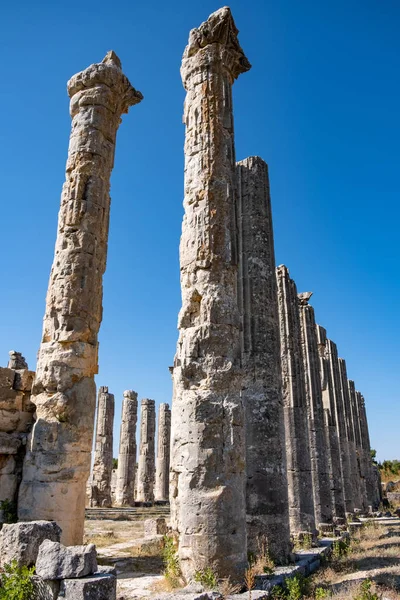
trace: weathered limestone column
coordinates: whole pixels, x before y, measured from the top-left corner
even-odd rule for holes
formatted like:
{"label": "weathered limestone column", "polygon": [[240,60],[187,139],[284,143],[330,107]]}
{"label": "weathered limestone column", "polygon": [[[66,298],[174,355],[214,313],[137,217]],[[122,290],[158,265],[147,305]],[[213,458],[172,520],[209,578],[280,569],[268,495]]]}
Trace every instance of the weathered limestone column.
{"label": "weathered limestone column", "polygon": [[138,403],[137,398],[138,394],[132,390],[126,390],[123,394],[122,412],[120,434],[119,452],[118,461],[116,492],[116,503],[121,506],[130,506],[134,505],[134,490],[136,466],[136,453],[137,455],[136,432]]}
{"label": "weathered limestone column", "polygon": [[355,391],[355,398],[356,416],[355,425],[358,430],[358,438],[359,442],[358,451],[360,466],[362,497],[363,502],[362,506],[365,511],[371,503],[368,496],[368,490],[367,483],[369,463],[365,450],[365,442],[363,433],[362,414],[362,399],[360,391]]}
{"label": "weathered limestone column", "polygon": [[155,501],[169,501],[169,478],[170,456],[170,444],[171,422],[171,412],[168,403],[161,403],[159,407],[158,422],[158,432],[157,449],[156,470],[155,493]]}
{"label": "weathered limestone column", "polygon": [[278,307],[271,206],[267,165],[260,157],[250,157],[237,163],[237,180],[238,184],[237,205],[239,265],[238,294],[242,326],[243,401],[246,413],[246,468],[247,474],[246,501],[248,549],[255,553],[260,551],[260,542],[267,542],[269,553],[279,562],[286,561],[291,550],[283,416]]}
{"label": "weathered limestone column", "polygon": [[342,479],[342,486],[344,497],[346,512],[352,512],[354,507],[353,494],[353,488],[350,455],[345,419],[344,399],[342,394],[340,373],[337,348],[336,344],[328,339],[326,343],[327,355],[332,385],[332,398],[334,406],[335,417],[340,455],[340,460]]}
{"label": "weathered limestone column", "polygon": [[360,420],[361,438],[365,464],[365,477],[367,500],[367,504],[375,509],[379,508],[380,498],[379,490],[377,490],[377,484],[376,475],[374,471],[374,467],[371,456],[371,450],[368,423],[366,412],[365,399],[360,393],[359,404],[359,412]]}
{"label": "weathered limestone column", "polygon": [[320,367],[322,387],[322,397],[324,410],[325,424],[326,451],[328,455],[332,499],[333,515],[336,518],[344,519],[346,511],[344,498],[339,443],[337,429],[333,385],[329,363],[327,344],[326,330],[317,324],[316,328],[319,354],[320,358]]}
{"label": "weathered limestone column", "polygon": [[300,325],[301,335],[303,367],[305,375],[305,383],[310,445],[312,479],[313,483],[312,490],[314,505],[316,526],[322,523],[332,523],[333,510],[327,444],[324,421],[324,410],[323,406],[320,363],[314,310],[307,300],[308,294],[302,294],[302,300],[299,299]]}
{"label": "weathered limestone column", "polygon": [[136,500],[139,502],[153,503],[154,499],[155,462],[155,401],[148,399],[142,399],[141,402],[140,442],[137,475]]}
{"label": "weathered limestone column", "polygon": [[316,532],[314,501],[312,492],[313,482],[311,463],[310,436],[308,422],[304,366],[302,358],[302,343],[300,325],[299,301],[295,282],[290,278],[287,266],[281,265],[277,268],[277,278],[280,330],[280,339],[282,374],[285,433],[289,503],[290,531],[295,537],[307,532],[314,536]]}
{"label": "weathered limestone column", "polygon": [[362,471],[360,451],[360,443],[361,445],[356,402],[356,397],[355,384],[353,380],[348,380],[349,400],[349,425],[353,442],[353,450],[354,454],[353,467],[353,475],[357,490],[357,498],[356,496],[357,503],[354,507],[362,510],[366,507],[365,488],[362,479]]}
{"label": "weathered limestone column", "polygon": [[352,484],[352,490],[353,500],[351,510],[350,512],[353,512],[354,508],[361,508],[361,503],[360,480],[356,449],[354,439],[354,434],[352,414],[350,395],[346,364],[345,360],[341,358],[338,359],[339,364],[341,391],[343,399],[343,404],[348,445]]}
{"label": "weathered limestone column", "polygon": [[178,322],[180,332],[174,366],[174,400],[172,405],[171,458],[171,522],[179,537],[179,556],[183,573],[188,580],[197,570],[210,567],[220,576],[241,579],[247,560],[245,510],[245,438],[244,411],[241,395],[242,377],[240,363],[240,326],[237,302],[237,263],[234,220],[235,174],[235,158],[231,87],[235,79],[251,67],[237,40],[237,31],[229,8],[225,7],[212,14],[198,29],[192,30],[184,53],[181,72],[186,92],[184,118],[186,125],[185,156],[185,210],[180,248],[182,306]]}
{"label": "weathered limestone column", "polygon": [[63,187],[54,260],[48,289],[42,341],[39,351],[32,400],[37,408],[37,417],[29,443],[19,495],[19,519],[23,521],[40,519],[56,521],[62,528],[62,542],[67,545],[82,543],[85,505],[85,489],[90,467],[96,397],[94,377],[98,369],[98,333],[102,316],[102,278],[105,270],[110,206],[109,183],[114,160],[116,133],[123,113],[128,112],[129,107],[141,101],[142,95],[133,88],[122,72],[119,58],[110,51],[101,63],[92,65],[72,78],[68,83],[72,129],[66,171],[66,181]]}
{"label": "weathered limestone column", "polygon": [[113,457],[113,435],[114,413],[114,395],[108,392],[108,387],[99,387],[97,414],[94,460],[92,472],[90,502],[90,507],[111,507],[112,503],[111,494],[111,481]]}

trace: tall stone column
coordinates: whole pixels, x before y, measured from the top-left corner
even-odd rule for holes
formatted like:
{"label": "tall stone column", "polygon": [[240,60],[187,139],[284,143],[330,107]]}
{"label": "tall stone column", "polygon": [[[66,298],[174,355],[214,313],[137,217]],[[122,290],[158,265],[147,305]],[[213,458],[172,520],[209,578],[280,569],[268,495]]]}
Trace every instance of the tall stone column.
{"label": "tall stone column", "polygon": [[118,461],[116,492],[116,503],[121,506],[130,506],[134,505],[134,490],[136,467],[136,453],[137,455],[136,432],[138,403],[137,398],[138,394],[132,390],[126,390],[123,394],[122,412]]}
{"label": "tall stone column", "polygon": [[360,391],[355,391],[355,406],[356,416],[355,425],[358,430],[358,452],[360,464],[361,483],[362,495],[362,505],[363,509],[367,509],[370,502],[368,495],[367,483],[369,462],[366,456],[365,447],[365,443],[362,419],[362,399]]}
{"label": "tall stone column", "polygon": [[168,403],[161,403],[159,407],[158,424],[157,456],[156,463],[155,501],[169,501],[169,478],[170,456],[170,443],[171,421],[171,412]]}
{"label": "tall stone column", "polygon": [[324,411],[322,397],[322,388],[324,376],[321,372],[314,309],[308,302],[306,294],[302,294],[302,300],[299,299],[300,325],[301,335],[303,367],[305,375],[305,384],[308,418],[312,479],[313,483],[312,490],[314,505],[316,526],[322,523],[332,523],[333,510],[327,444],[324,420]]}
{"label": "tall stone column", "polygon": [[313,480],[311,463],[310,434],[308,421],[304,365],[302,358],[302,344],[300,322],[299,301],[295,282],[290,278],[288,269],[284,265],[280,265],[277,269],[278,299],[280,324],[280,338],[282,373],[284,414],[289,504],[290,530],[294,536],[307,532],[314,535],[316,531],[314,501],[312,492]]}
{"label": "tall stone column", "polygon": [[140,440],[138,465],[136,483],[137,481],[136,494],[136,500],[139,502],[153,503],[154,498],[155,462],[155,401],[148,399],[141,399],[141,406]]}
{"label": "tall stone column", "polygon": [[114,412],[114,395],[107,392],[109,387],[99,387],[98,400],[95,443],[94,460],[92,472],[90,495],[90,507],[111,507],[112,503],[111,494],[111,481],[113,457],[113,434]]}
{"label": "tall stone column", "polygon": [[360,420],[361,438],[364,458],[365,470],[365,478],[367,501],[368,506],[372,506],[374,509],[378,508],[380,495],[376,483],[376,476],[374,472],[372,460],[368,423],[366,412],[365,400],[361,393],[359,396],[359,414]]}
{"label": "tall stone column", "polygon": [[351,473],[353,502],[352,503],[351,512],[353,512],[354,508],[360,508],[361,504],[360,477],[354,435],[352,412],[349,385],[347,374],[346,361],[340,357],[338,360],[339,364],[340,378],[345,421],[349,451],[349,457]]}
{"label": "tall stone column", "polygon": [[354,451],[355,459],[353,465],[354,470],[353,475],[357,488],[358,493],[357,496],[357,504],[354,508],[362,509],[366,508],[365,487],[362,480],[362,473],[361,454],[360,449],[361,443],[358,418],[357,409],[355,384],[353,380],[348,380],[349,400],[350,407],[349,416],[349,425],[354,446]]}
{"label": "tall stone column", "polygon": [[179,537],[179,555],[182,571],[188,580],[199,569],[210,567],[221,577],[241,578],[247,561],[245,511],[245,437],[244,410],[241,394],[242,378],[240,360],[240,326],[237,302],[237,255],[235,244],[234,205],[236,181],[232,99],[232,84],[240,74],[251,68],[238,42],[237,31],[229,8],[225,7],[215,12],[197,29],[192,30],[184,53],[181,71],[184,86],[187,92],[184,113],[186,128],[185,151],[185,207],[180,248],[182,307],[178,318],[179,336],[174,367],[174,399],[172,407],[171,480],[171,522]]}
{"label": "tall stone column", "polygon": [[335,343],[328,339],[326,345],[329,368],[332,385],[332,398],[334,406],[335,418],[339,447],[343,492],[346,512],[352,512],[354,507],[352,474],[351,469],[350,454],[345,419],[344,399],[342,394],[340,373],[337,348]]}
{"label": "tall stone column", "polygon": [[333,383],[331,373],[329,366],[329,360],[327,344],[326,331],[322,326],[316,326],[320,364],[322,388],[322,397],[324,410],[325,424],[326,450],[328,457],[331,487],[333,513],[333,517],[342,519],[345,518],[345,507],[339,443],[336,420],[335,404],[333,390]]}
{"label": "tall stone column", "polygon": [[66,181],[63,187],[54,260],[47,295],[42,341],[40,346],[32,398],[37,408],[37,417],[29,443],[19,495],[19,520],[55,520],[62,528],[62,543],[67,544],[82,544],[83,535],[86,483],[90,470],[96,395],[94,377],[98,369],[98,333],[102,316],[102,279],[106,264],[110,203],[110,177],[114,161],[116,135],[122,114],[128,112],[129,107],[141,101],[142,95],[133,88],[122,72],[119,58],[110,51],[101,63],[92,65],[68,81],[72,127],[66,171]]}
{"label": "tall stone column", "polygon": [[260,542],[266,542],[270,553],[279,562],[286,561],[290,553],[290,539],[284,432],[280,359],[279,324],[271,206],[267,165],[260,157],[251,157],[237,163],[237,179],[238,185],[237,204],[239,267],[238,291],[239,306],[242,322],[242,345],[243,386],[242,397],[246,413],[246,468],[247,474],[246,501],[248,549],[255,553],[259,552]]}

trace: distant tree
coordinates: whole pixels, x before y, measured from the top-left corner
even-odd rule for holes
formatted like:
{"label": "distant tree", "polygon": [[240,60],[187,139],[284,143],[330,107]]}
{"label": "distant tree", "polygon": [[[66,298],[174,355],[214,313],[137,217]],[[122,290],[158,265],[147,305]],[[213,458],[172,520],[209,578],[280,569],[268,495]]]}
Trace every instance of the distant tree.
{"label": "distant tree", "polygon": [[116,470],[118,467],[118,460],[117,458],[113,458],[113,470]]}
{"label": "distant tree", "polygon": [[371,449],[370,452],[371,458],[373,463],[376,464],[377,464],[376,457],[377,451],[375,449]]}

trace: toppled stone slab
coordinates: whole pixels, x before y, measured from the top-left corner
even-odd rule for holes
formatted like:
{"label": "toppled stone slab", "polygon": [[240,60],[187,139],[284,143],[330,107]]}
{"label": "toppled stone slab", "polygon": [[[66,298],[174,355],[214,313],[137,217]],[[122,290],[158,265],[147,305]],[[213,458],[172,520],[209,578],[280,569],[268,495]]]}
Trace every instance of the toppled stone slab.
{"label": "toppled stone slab", "polygon": [[54,542],[46,539],[40,546],[36,564],[36,574],[46,580],[79,578],[94,574],[97,570],[97,556],[95,544],[90,544],[86,546],[72,546],[68,547],[64,546],[58,542]]}
{"label": "toppled stone slab", "polygon": [[[22,522],[14,524],[4,524],[0,533],[0,565],[9,564],[12,560],[16,560],[19,566],[31,566],[36,563],[40,546],[44,541],[59,542],[61,534],[61,529],[54,521],[34,521],[30,522]],[[52,580],[52,577],[47,578]]]}
{"label": "toppled stone slab", "polygon": [[165,535],[168,530],[167,524],[165,518],[162,517],[154,519],[146,519],[144,523],[144,537],[153,537],[157,535]]}
{"label": "toppled stone slab", "polygon": [[113,574],[100,573],[94,575],[78,579],[64,579],[61,583],[60,591],[58,599],[69,600],[116,600],[116,589],[117,579]]}

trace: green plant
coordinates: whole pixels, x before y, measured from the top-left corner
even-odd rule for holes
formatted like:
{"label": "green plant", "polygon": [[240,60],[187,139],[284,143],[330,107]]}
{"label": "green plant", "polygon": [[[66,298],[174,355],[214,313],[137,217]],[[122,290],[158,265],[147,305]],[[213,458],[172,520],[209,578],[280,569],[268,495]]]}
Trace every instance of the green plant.
{"label": "green plant", "polygon": [[313,541],[311,533],[304,533],[295,538],[294,549],[297,550],[308,550],[312,548]]}
{"label": "green plant", "polygon": [[332,548],[332,558],[337,561],[344,557],[348,554],[350,549],[349,542],[343,539],[339,539],[334,541]]}
{"label": "green plant", "polygon": [[118,468],[118,458],[113,458],[112,461],[112,469],[115,470]]}
{"label": "green plant", "polygon": [[371,587],[372,585],[371,580],[367,579],[361,583],[360,587],[360,591],[354,598],[354,600],[379,600],[379,596],[371,591]]}
{"label": "green plant", "polygon": [[287,596],[288,600],[301,600],[305,594],[306,588],[306,579],[301,575],[297,574],[293,577],[289,578],[285,580],[285,585],[287,589]]}
{"label": "green plant", "polygon": [[326,589],[321,587],[317,587],[315,591],[315,600],[323,600],[331,597],[331,593],[330,591]]}
{"label": "green plant", "polygon": [[274,600],[285,600],[287,599],[287,595],[283,588],[277,585],[272,588],[271,593],[271,598]]}
{"label": "green plant", "polygon": [[28,568],[25,566],[19,567],[17,561],[13,560],[11,564],[5,564],[3,568],[4,572],[0,576],[1,587],[0,588],[0,600],[32,600],[34,593],[34,586],[32,578],[35,568]]}
{"label": "green plant", "polygon": [[164,575],[165,577],[173,588],[178,587],[182,584],[182,580],[183,580],[178,557],[177,550],[174,538],[171,536],[165,535],[163,538],[163,553],[162,551],[164,566]]}
{"label": "green plant", "polygon": [[217,577],[215,573],[210,567],[206,568],[195,572],[194,580],[199,583],[207,590],[215,590],[218,586],[218,581]]}
{"label": "green plant", "polygon": [[0,510],[3,511],[4,522],[8,524],[16,523],[18,519],[17,518],[17,506],[15,502],[6,499],[0,502]]}

